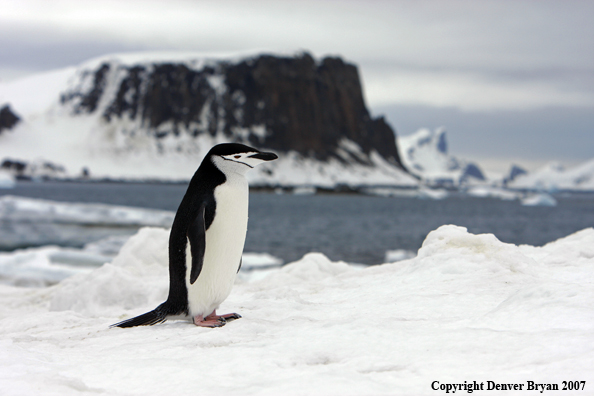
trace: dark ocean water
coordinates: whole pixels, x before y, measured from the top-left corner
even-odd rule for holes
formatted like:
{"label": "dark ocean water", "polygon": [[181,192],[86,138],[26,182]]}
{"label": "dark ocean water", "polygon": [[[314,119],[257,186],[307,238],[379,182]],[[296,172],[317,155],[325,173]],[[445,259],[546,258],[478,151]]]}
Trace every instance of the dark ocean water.
{"label": "dark ocean water", "polygon": [[[515,201],[457,196],[441,200],[431,200],[412,198],[333,194],[311,195],[281,195],[253,191],[250,196],[250,218],[245,250],[249,252],[266,252],[288,261],[293,261],[312,251],[322,252],[332,259],[369,264],[382,263],[387,250],[401,249],[417,251],[428,233],[444,224],[453,224],[466,227],[471,233],[493,233],[503,242],[539,246],[582,229],[594,226],[594,199],[592,195],[557,196],[558,205],[554,207],[526,207]],[[70,202],[93,202],[170,210],[175,211],[185,192],[186,184],[77,183],[59,182],[34,183],[21,181],[14,189],[0,191],[0,196],[6,194]]]}

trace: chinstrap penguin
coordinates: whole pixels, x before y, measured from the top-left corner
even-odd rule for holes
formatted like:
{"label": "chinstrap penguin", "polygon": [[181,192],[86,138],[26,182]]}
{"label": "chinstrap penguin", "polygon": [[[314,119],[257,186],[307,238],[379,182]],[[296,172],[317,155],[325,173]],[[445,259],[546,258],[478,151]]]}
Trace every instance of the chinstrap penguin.
{"label": "chinstrap penguin", "polygon": [[241,266],[241,258],[247,230],[248,214],[248,183],[245,175],[247,171],[264,162],[278,159],[277,154],[262,152],[241,144],[228,143],[214,146],[206,156],[191,180],[173,221],[169,241],[169,265],[170,283],[168,299],[151,312],[115,324],[110,327],[130,327],[162,323],[169,318],[182,317],[191,317],[195,325],[205,327],[222,327],[226,322],[240,318],[239,314],[216,315],[216,309],[229,296],[237,273]]}

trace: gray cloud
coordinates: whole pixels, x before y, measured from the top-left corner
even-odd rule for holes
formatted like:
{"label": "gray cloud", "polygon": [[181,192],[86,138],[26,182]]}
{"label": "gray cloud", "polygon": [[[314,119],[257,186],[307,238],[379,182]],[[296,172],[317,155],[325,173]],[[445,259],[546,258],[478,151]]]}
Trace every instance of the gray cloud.
{"label": "gray cloud", "polygon": [[84,35],[80,36],[65,34],[54,29],[42,28],[29,28],[21,26],[11,26],[1,25],[0,30],[0,64],[3,68],[14,69],[21,68],[28,71],[43,71],[75,65],[94,57],[100,56],[109,53],[144,50],[144,47],[111,40],[103,40],[99,37]]}
{"label": "gray cloud", "polygon": [[454,108],[438,108],[427,106],[380,106],[373,109],[374,113],[385,115],[389,123],[402,135],[410,134],[423,127],[431,129],[442,127],[447,129],[451,152],[462,157],[467,156],[480,159],[497,158],[507,161],[518,161],[555,160],[571,163],[581,162],[594,157],[594,111],[588,107],[553,107],[519,111],[509,110],[464,112]]}

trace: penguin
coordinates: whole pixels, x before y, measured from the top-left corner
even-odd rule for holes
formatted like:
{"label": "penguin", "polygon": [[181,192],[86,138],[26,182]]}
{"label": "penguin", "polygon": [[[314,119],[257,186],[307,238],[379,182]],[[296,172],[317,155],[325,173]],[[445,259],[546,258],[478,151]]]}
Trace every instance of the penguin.
{"label": "penguin", "polygon": [[247,230],[248,216],[248,184],[245,174],[259,164],[277,159],[277,155],[269,152],[261,152],[254,148],[235,143],[217,144],[210,150],[193,176],[174,218],[169,239],[169,291],[167,300],[152,311],[110,326],[123,328],[158,324],[174,318],[190,318],[195,325],[203,327],[220,327],[233,320],[241,318],[237,313],[217,315],[216,310],[228,296],[241,266],[241,259]]}

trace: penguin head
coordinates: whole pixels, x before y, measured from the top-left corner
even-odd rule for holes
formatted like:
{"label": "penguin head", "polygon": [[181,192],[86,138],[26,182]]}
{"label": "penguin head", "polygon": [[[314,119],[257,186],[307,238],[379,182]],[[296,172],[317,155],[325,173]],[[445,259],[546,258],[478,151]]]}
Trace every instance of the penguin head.
{"label": "penguin head", "polygon": [[209,152],[207,157],[210,157],[215,166],[225,173],[231,172],[238,173],[244,173],[258,165],[264,162],[275,160],[279,157],[275,154],[270,152],[261,152],[254,148],[242,144],[234,143],[225,143],[214,146]]}

